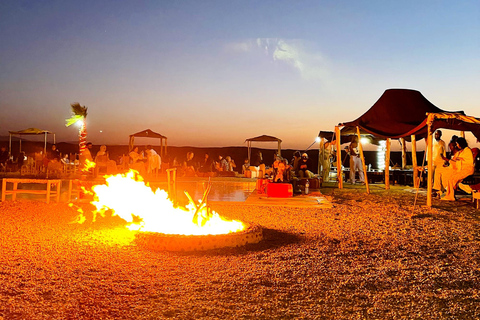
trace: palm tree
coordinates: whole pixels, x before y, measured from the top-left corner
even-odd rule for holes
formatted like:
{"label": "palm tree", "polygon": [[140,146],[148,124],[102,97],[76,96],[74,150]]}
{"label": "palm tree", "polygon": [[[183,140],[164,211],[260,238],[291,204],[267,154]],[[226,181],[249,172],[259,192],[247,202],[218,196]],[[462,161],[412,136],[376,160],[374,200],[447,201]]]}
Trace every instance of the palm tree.
{"label": "palm tree", "polygon": [[86,125],[87,107],[81,105],[77,102],[71,104],[72,115],[73,116],[66,120],[66,125],[67,127],[75,123],[79,123],[80,121],[81,126],[79,130],[79,151],[81,156],[86,148],[86,138],[87,134]]}

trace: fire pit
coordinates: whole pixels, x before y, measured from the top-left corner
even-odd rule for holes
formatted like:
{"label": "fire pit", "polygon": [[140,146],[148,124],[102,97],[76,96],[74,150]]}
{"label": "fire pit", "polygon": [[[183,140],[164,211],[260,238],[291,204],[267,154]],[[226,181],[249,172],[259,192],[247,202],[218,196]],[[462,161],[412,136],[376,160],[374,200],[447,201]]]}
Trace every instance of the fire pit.
{"label": "fire pit", "polygon": [[165,234],[153,232],[140,232],[135,235],[137,244],[144,248],[156,251],[202,251],[227,247],[239,247],[248,244],[254,244],[260,242],[263,238],[261,226],[255,225],[253,226],[248,226],[244,231],[215,235],[181,235]]}
{"label": "fire pit", "polygon": [[184,192],[190,203],[185,207],[176,206],[169,198],[168,193],[161,189],[152,190],[134,170],[126,174],[120,174],[106,177],[106,184],[93,186],[94,199],[91,203],[97,207],[94,213],[104,215],[107,210],[125,220],[129,229],[137,232],[135,236],[136,242],[139,246],[154,250],[181,251],[198,251],[226,247],[236,247],[260,242],[263,238],[261,226],[247,224],[240,221],[227,219],[221,216],[210,208],[207,203],[208,195],[211,189],[210,181],[205,187],[203,198],[196,203],[186,191]]}

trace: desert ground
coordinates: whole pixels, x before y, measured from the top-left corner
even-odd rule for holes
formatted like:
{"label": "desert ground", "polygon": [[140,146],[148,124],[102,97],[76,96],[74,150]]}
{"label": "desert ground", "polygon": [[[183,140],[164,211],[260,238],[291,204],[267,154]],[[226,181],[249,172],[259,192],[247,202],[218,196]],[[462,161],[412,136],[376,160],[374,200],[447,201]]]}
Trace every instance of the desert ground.
{"label": "desert ground", "polygon": [[[264,240],[258,244],[200,252],[158,252],[143,248],[134,241],[134,234],[126,230],[118,217],[99,218],[94,224],[87,214],[94,208],[89,204],[46,203],[29,200],[0,202],[0,319],[362,319],[480,319],[480,212],[468,201],[447,202],[434,200],[433,208],[425,208],[425,194],[416,194],[399,186],[386,191],[380,186],[372,186],[370,195],[362,187],[348,186],[341,190],[329,186],[320,191],[331,199],[332,208],[315,206],[295,207],[252,205],[241,202],[223,202],[211,203],[212,208],[223,216],[257,224],[263,228]],[[82,224],[72,223],[81,207],[86,213],[87,221]]]}

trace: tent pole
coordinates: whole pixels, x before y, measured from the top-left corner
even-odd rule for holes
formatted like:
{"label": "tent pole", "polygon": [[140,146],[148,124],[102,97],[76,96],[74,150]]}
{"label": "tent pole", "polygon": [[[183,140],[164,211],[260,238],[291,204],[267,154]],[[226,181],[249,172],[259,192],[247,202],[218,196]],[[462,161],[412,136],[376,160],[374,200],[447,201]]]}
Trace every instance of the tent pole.
{"label": "tent pole", "polygon": [[56,144],[56,135],[54,132],[53,136],[54,134],[53,139],[54,137],[54,144]]}
{"label": "tent pole", "polygon": [[405,169],[407,164],[406,149],[406,142],[404,137],[400,138],[400,141],[402,145],[402,170],[404,170]]}
{"label": "tent pole", "polygon": [[413,174],[413,178],[414,188],[418,188],[419,184],[419,181],[417,175],[417,165],[416,146],[416,137],[415,135],[411,135],[411,139],[412,149],[411,154],[412,152],[412,160]]}
{"label": "tent pole", "polygon": [[343,179],[342,166],[341,157],[342,159],[341,151],[340,128],[339,126],[335,126],[336,141],[337,151],[337,175],[338,185],[339,189],[343,189]]}
{"label": "tent pole", "polygon": [[[325,139],[323,138],[322,137],[320,143],[319,147],[318,164],[318,169],[317,167],[318,173],[318,175],[323,177],[322,166],[323,161],[324,157]],[[322,174],[320,173],[322,172]]]}
{"label": "tent pole", "polygon": [[427,147],[428,151],[427,150],[428,160],[427,158],[428,163],[427,170],[428,170],[427,191],[427,206],[430,207],[432,206],[432,189],[433,187],[432,182],[433,178],[432,174],[433,168],[433,142],[431,126],[432,125],[428,124],[428,135],[426,143],[427,143]]}
{"label": "tent pole", "polygon": [[12,135],[13,134],[9,133],[9,154],[11,154],[12,150],[11,152],[12,144]]}
{"label": "tent pole", "polygon": [[465,138],[465,131],[460,131],[460,136],[463,138]]}
{"label": "tent pole", "polygon": [[389,178],[390,178],[389,172],[390,160],[391,138],[387,138],[386,143],[386,147],[385,166],[385,189],[388,190],[390,189],[390,182]]}
{"label": "tent pole", "polygon": [[163,140],[164,139],[160,138],[160,156],[163,157]]}
{"label": "tent pole", "polygon": [[282,142],[278,141],[278,154],[281,158],[281,143]]}
{"label": "tent pole", "polygon": [[248,160],[250,165],[252,165],[251,160],[251,142],[249,141],[247,141],[248,155]]}
{"label": "tent pole", "polygon": [[366,191],[369,195],[370,191],[369,188],[367,172],[364,155],[363,151],[363,147],[361,141],[361,137],[359,128],[358,126],[356,127],[357,131],[358,144],[361,158],[362,164],[362,168],[364,173],[364,177],[366,189]]}
{"label": "tent pole", "polygon": [[46,156],[47,142],[47,133],[44,133],[44,152]]}
{"label": "tent pole", "polygon": [[165,139],[165,154],[166,156],[168,152],[167,149],[167,139]]}

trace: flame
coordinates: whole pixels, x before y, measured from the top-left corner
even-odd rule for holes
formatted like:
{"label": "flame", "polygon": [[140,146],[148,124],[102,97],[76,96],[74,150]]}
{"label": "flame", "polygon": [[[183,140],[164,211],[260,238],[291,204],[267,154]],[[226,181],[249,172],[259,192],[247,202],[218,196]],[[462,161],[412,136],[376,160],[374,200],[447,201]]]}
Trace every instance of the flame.
{"label": "flame", "polygon": [[113,215],[117,215],[129,223],[127,227],[131,230],[147,231],[171,234],[191,235],[224,234],[245,230],[245,225],[239,221],[225,219],[209,208],[202,202],[198,205],[192,202],[185,207],[176,207],[168,197],[168,193],[160,189],[153,190],[144,182],[142,177],[135,171],[131,170],[127,173],[107,176],[105,185],[96,185],[91,188],[95,192],[94,199],[91,203],[97,208],[96,212],[104,215],[106,210],[111,210]]}
{"label": "flame", "polygon": [[95,162],[91,161],[88,159],[86,159],[84,165],[84,167],[82,169],[83,172],[88,172],[90,169],[95,168],[96,164]]}

